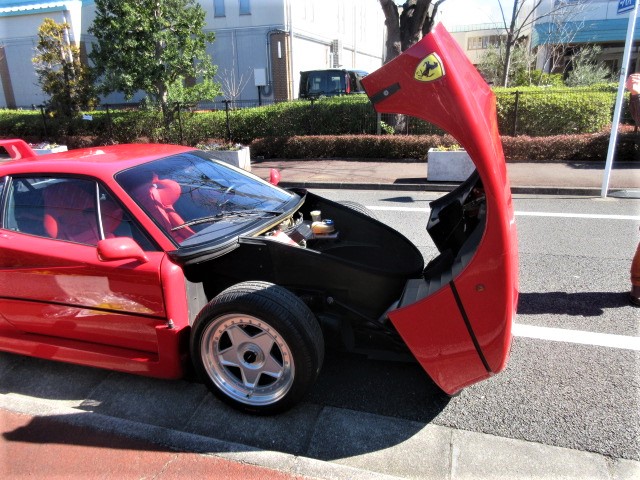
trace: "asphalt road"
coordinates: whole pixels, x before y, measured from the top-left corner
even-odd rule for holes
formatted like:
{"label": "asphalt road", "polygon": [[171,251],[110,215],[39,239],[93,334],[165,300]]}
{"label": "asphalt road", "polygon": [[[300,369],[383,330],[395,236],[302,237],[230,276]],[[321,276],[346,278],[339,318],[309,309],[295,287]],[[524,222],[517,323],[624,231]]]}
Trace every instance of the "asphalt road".
{"label": "asphalt road", "polygon": [[[181,446],[193,441],[210,442],[193,451],[255,451],[262,460],[268,450],[341,463],[348,462],[373,471],[417,465],[439,458],[424,436],[442,434],[441,427],[452,427],[463,436],[468,431],[603,454],[612,458],[640,460],[640,309],[628,305],[629,267],[640,236],[640,200],[623,199],[515,197],[520,250],[520,300],[511,360],[506,371],[483,383],[465,389],[458,397],[448,398],[438,390],[418,365],[367,359],[357,355],[328,352],[321,375],[307,400],[283,416],[262,418],[247,416],[229,409],[209,395],[203,385],[190,381],[163,381],[0,353],[0,395],[7,407],[35,411],[65,410],[67,421],[106,423],[110,418],[135,437],[143,426],[163,444],[187,431],[190,435]],[[428,260],[437,253],[425,230],[429,202],[440,194],[378,191],[316,191],[329,198],[356,201],[371,208],[378,218],[410,237]],[[402,444],[410,445],[403,451],[418,458],[397,459],[384,456]],[[381,468],[370,467],[372,453],[380,458]],[[398,476],[426,478],[421,470]],[[233,443],[221,445],[215,439]]]}
{"label": "asphalt road", "polygon": [[[516,324],[546,328],[533,332],[516,330],[511,359],[506,371],[490,380],[466,389],[458,396],[450,400],[439,395],[419,367],[351,358],[328,358],[312,400],[318,403],[421,421],[430,421],[435,424],[603,454],[616,458],[640,460],[640,355],[638,338],[632,339],[637,350],[598,345],[640,336],[640,310],[629,305],[627,295],[630,288],[629,269],[640,235],[640,201],[625,199],[561,198],[554,197],[516,196],[514,201],[519,239],[520,265],[520,297]],[[437,252],[425,231],[428,203],[439,195],[434,193],[325,191],[319,193],[333,199],[357,201],[372,209],[379,219],[399,230],[419,246],[427,261]],[[541,332],[559,335],[560,341],[531,338]],[[565,330],[604,334],[581,340],[578,335]]]}

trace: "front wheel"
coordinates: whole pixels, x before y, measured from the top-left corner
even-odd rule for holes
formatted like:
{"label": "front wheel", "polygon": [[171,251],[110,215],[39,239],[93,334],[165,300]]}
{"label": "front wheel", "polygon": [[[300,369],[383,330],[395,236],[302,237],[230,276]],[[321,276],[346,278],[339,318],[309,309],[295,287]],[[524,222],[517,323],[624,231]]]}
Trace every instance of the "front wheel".
{"label": "front wheel", "polygon": [[211,391],[228,404],[245,411],[263,414],[280,412],[294,405],[308,392],[316,379],[324,359],[324,344],[320,326],[310,310],[299,298],[284,288],[265,282],[246,282],[232,286],[215,297],[198,315],[193,326],[191,340],[191,353],[196,370]]}

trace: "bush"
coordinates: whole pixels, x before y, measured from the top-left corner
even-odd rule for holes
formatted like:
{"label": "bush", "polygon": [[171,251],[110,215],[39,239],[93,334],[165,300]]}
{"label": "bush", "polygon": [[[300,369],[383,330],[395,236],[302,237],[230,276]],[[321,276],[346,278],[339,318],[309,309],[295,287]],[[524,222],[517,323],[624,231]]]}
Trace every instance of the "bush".
{"label": "bush", "polygon": [[[594,134],[562,135],[542,137],[516,136],[517,137],[502,136],[502,142],[506,160],[511,163],[522,162],[592,161],[606,161],[610,135],[610,128]],[[622,128],[618,136],[618,141],[616,147],[616,160],[621,161],[640,160],[637,134],[633,132],[633,127],[626,126]]]}
{"label": "bush", "polygon": [[513,134],[516,110],[516,98],[518,99],[516,133],[536,136],[598,132],[610,124],[616,95],[616,88],[608,85],[600,85],[594,88],[583,88],[547,89],[539,87],[496,88],[498,121],[501,134]]}
{"label": "bush", "polygon": [[[365,161],[373,159],[384,159],[394,161],[425,161],[429,148],[450,147],[455,144],[455,139],[448,135],[385,136],[365,135],[351,135],[347,136],[315,136],[269,137],[253,141],[250,146],[252,157],[288,159],[321,158],[347,158],[358,161]],[[553,162],[576,161],[604,161],[606,157],[610,132],[606,130],[595,134],[565,135],[542,137],[518,136],[514,137],[502,136],[502,142],[505,155],[508,162]],[[632,127],[627,127],[619,134],[616,156],[617,160],[636,160],[640,158],[639,147],[636,141],[638,137],[633,131]]]}
{"label": "bush", "polygon": [[356,160],[379,159],[392,159],[406,161],[425,161],[428,150],[442,145],[449,146],[455,144],[455,139],[449,135],[410,135],[406,136],[374,135],[346,135],[344,136],[313,136],[269,137],[255,140],[250,144],[252,157],[256,157],[293,159],[306,158],[350,158]]}

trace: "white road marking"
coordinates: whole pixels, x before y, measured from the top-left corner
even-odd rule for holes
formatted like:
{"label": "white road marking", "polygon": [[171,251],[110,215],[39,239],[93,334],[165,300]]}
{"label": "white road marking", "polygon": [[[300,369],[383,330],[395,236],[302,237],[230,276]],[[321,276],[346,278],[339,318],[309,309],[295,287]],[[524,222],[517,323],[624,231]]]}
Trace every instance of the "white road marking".
{"label": "white road marking", "polygon": [[595,214],[567,213],[541,212],[515,211],[516,216],[529,216],[548,217],[571,218],[599,219],[616,220],[640,220],[640,216],[626,215],[617,215]]}
{"label": "white road marking", "polygon": [[[563,218],[601,219],[610,220],[625,220],[640,221],[640,216],[630,215],[587,214],[581,213],[567,213],[545,212],[516,211],[514,215],[519,216],[552,217]],[[418,212],[422,213],[429,212],[431,208],[425,207],[406,207],[384,206],[367,206],[366,208],[375,211],[412,212]]]}
{"label": "white road marking", "polygon": [[585,331],[555,328],[520,324],[514,324],[512,332],[513,336],[562,342],[631,350],[640,351],[640,337],[600,333]]}
{"label": "white road marking", "polygon": [[381,206],[367,206],[368,209],[378,211],[387,211],[408,212],[429,212],[431,208],[405,207]]}

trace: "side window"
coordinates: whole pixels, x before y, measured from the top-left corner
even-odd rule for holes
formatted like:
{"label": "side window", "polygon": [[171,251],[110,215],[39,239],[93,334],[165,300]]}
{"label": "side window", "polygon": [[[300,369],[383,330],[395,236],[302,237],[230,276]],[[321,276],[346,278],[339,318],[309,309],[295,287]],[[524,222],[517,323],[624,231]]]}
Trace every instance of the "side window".
{"label": "side window", "polygon": [[100,202],[100,211],[102,222],[103,238],[124,237],[128,237],[133,239],[146,251],[154,251],[158,250],[153,243],[133,219],[107,190],[100,186],[99,194]]}
{"label": "side window", "polygon": [[[96,245],[100,239],[124,236],[132,238],[146,251],[158,250],[131,217],[105,189],[94,181],[74,178],[28,177],[16,177],[11,181],[7,197],[7,203],[5,224],[6,228],[18,232],[59,240],[63,240],[88,245]],[[95,196],[97,187],[99,196]],[[98,197],[99,205],[95,204]]]}
{"label": "side window", "polygon": [[95,183],[87,180],[64,178],[17,177],[11,182],[7,198],[7,204],[5,225],[10,230],[45,237],[91,245],[95,245],[99,239],[99,233],[96,208]]}

